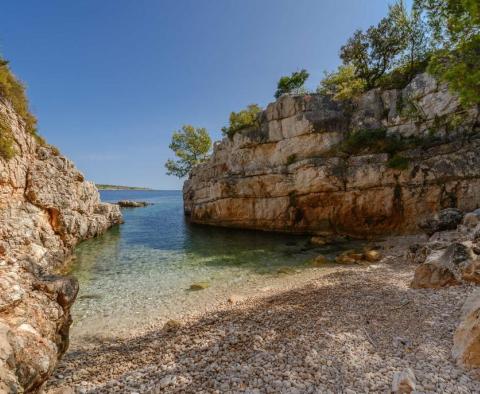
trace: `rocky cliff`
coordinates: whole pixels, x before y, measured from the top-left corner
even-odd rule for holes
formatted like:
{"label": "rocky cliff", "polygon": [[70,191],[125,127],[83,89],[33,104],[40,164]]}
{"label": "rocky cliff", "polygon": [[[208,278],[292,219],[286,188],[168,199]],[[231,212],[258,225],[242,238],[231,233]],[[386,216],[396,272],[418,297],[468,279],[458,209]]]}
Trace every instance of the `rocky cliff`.
{"label": "rocky cliff", "polygon": [[[478,108],[463,108],[457,98],[427,74],[420,74],[404,89],[383,91],[375,88],[350,103],[338,103],[321,95],[283,96],[261,113],[260,127],[246,129],[216,144],[210,160],[194,168],[183,187],[185,211],[194,223],[278,231],[316,233],[346,233],[354,235],[415,232],[418,223],[443,207],[457,207],[468,212],[480,205],[480,131]],[[353,153],[341,148],[356,134],[381,130],[385,131],[386,149],[358,149]]]}
{"label": "rocky cliff", "polygon": [[0,392],[32,392],[37,390],[52,372],[59,358],[67,349],[69,327],[71,323],[70,309],[79,288],[75,279],[54,274],[55,270],[67,259],[73,248],[79,241],[99,234],[122,220],[118,206],[101,203],[95,186],[86,180],[69,160],[59,154],[55,148],[39,143],[33,136],[26,132],[24,122],[7,102],[0,98],[0,114],[4,120],[3,127],[9,127],[14,142],[15,156],[9,160],[0,158]]}

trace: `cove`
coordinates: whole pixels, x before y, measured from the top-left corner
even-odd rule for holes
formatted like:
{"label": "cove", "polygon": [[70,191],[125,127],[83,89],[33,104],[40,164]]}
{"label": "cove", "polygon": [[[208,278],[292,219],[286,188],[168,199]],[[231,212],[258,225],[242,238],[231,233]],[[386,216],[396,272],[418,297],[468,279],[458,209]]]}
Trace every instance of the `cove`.
{"label": "cove", "polygon": [[[258,294],[266,286],[275,286],[312,267],[308,263],[320,253],[333,256],[341,250],[351,247],[351,243],[315,248],[309,245],[307,236],[228,229],[190,224],[183,214],[182,197],[181,191],[101,191],[101,199],[107,203],[122,200],[146,201],[153,204],[143,208],[122,209],[125,224],[113,228],[101,236],[81,243],[76,249],[70,273],[79,279],[80,291],[73,310],[72,341],[79,341],[120,336],[134,330],[140,330],[166,321],[204,312],[216,303],[224,301],[232,294],[246,296]],[[208,288],[198,291],[190,291],[190,285],[200,282],[208,284]]]}

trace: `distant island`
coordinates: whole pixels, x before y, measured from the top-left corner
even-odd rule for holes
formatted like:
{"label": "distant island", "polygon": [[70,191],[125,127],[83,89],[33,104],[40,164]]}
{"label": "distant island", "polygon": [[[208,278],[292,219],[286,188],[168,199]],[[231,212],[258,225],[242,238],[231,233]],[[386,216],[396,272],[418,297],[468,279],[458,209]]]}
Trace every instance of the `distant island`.
{"label": "distant island", "polygon": [[118,185],[100,184],[96,184],[97,189],[102,190],[140,190],[149,191],[154,189],[142,187],[124,186]]}

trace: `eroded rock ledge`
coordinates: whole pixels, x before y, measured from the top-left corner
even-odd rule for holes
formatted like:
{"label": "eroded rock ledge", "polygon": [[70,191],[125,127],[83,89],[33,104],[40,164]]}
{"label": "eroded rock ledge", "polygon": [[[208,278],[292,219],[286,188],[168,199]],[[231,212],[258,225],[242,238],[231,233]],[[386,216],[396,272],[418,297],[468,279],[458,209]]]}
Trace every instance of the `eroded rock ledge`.
{"label": "eroded rock ledge", "polygon": [[0,392],[35,392],[53,371],[59,358],[68,347],[68,333],[71,322],[70,309],[78,291],[78,282],[73,278],[54,275],[55,270],[69,257],[73,248],[79,241],[98,235],[111,226],[123,220],[118,206],[100,202],[99,195],[93,183],[85,181],[83,176],[68,159],[60,155],[55,148],[39,145],[33,137],[25,132],[23,123],[8,103],[0,99],[0,112],[7,116],[15,141],[16,157],[7,161],[0,158]]}
{"label": "eroded rock ledge", "polygon": [[[416,231],[418,223],[442,208],[455,207],[468,211],[477,208],[480,201],[480,132],[478,108],[463,109],[457,98],[427,74],[420,74],[403,90],[382,91],[378,89],[367,92],[353,103],[339,104],[319,95],[285,96],[268,106],[261,116],[260,128],[243,130],[235,135],[232,140],[226,138],[215,145],[213,154],[209,161],[193,169],[183,188],[185,211],[195,223],[266,230],[309,233],[344,233],[363,236]],[[388,135],[426,139],[433,136],[440,142],[416,147],[401,152],[407,167],[402,169],[391,168],[388,153],[353,155],[338,154],[336,148],[352,131],[385,128]]]}

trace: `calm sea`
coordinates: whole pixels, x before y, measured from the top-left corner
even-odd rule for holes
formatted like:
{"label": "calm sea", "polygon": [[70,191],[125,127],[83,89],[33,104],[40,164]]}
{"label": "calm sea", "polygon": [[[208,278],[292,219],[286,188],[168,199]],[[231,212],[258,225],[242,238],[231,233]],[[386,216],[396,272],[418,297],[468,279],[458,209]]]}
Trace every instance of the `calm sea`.
{"label": "calm sea", "polygon": [[[72,338],[114,335],[151,324],[207,310],[210,304],[220,301],[232,293],[249,295],[259,290],[266,278],[278,276],[278,268],[288,266],[300,270],[309,269],[308,262],[319,253],[334,253],[338,248],[310,249],[307,237],[260,232],[235,230],[189,224],[183,214],[181,191],[101,191],[102,201],[111,202],[127,199],[154,203],[148,207],[123,209],[125,223],[111,229],[100,237],[81,243],[76,249],[72,272],[80,281],[80,291],[78,299],[73,309],[74,322],[72,330]],[[206,282],[209,288],[199,291],[189,291],[190,285],[197,282]]]}

